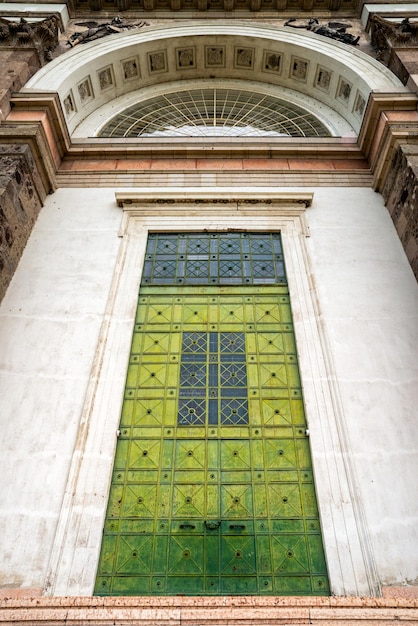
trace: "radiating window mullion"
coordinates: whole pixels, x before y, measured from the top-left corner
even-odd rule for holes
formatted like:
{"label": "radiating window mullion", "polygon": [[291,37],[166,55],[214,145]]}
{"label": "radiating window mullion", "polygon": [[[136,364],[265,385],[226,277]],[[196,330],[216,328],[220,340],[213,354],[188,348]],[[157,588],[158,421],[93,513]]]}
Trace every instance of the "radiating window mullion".
{"label": "radiating window mullion", "polygon": [[118,114],[105,125],[99,133],[99,137],[178,136],[292,136],[313,137],[331,135],[326,127],[315,115],[298,105],[274,96],[242,89],[212,87],[186,90],[163,94],[135,104]]}

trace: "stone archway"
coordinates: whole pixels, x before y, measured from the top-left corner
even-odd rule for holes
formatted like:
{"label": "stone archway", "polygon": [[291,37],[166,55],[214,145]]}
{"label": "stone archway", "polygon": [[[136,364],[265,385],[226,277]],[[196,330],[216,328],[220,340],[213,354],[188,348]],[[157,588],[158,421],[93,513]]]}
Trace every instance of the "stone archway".
{"label": "stone archway", "polygon": [[[249,26],[243,23],[230,23],[220,20],[216,23],[194,22],[183,25],[160,26],[108,37],[75,49],[50,64],[28,82],[25,91],[56,91],[59,95],[70,132],[82,137],[83,131],[76,131],[93,113],[98,123],[109,115],[108,106],[121,106],[120,99],[135,99],[135,93],[141,90],[179,81],[208,79],[245,81],[249,86],[255,81],[281,89],[289,89],[303,97],[313,99],[318,109],[328,107],[341,116],[358,134],[370,92],[405,91],[397,78],[373,59],[352,48],[311,33],[300,33],[290,29],[259,24]],[[91,127],[87,126],[87,135],[91,134]]]}

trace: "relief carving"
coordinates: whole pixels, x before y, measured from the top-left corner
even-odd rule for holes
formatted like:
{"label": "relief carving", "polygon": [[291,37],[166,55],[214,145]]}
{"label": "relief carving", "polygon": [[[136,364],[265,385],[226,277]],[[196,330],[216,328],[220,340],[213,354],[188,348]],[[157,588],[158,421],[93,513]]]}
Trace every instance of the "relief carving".
{"label": "relief carving", "polygon": [[337,95],[337,97],[345,103],[347,103],[350,97],[351,93],[352,85],[346,81],[342,79],[341,79],[338,90]]}
{"label": "relief carving", "polygon": [[302,59],[297,58],[293,58],[292,62],[291,71],[291,76],[296,79],[305,81],[307,77],[308,66],[308,62]]}
{"label": "relief carving", "polygon": [[253,50],[249,48],[236,48],[236,65],[238,66],[250,68],[253,66]]}
{"label": "relief carving", "polygon": [[150,72],[162,71],[166,71],[166,61],[164,52],[160,52],[150,53],[148,56]]}
{"label": "relief carving", "polygon": [[178,68],[188,68],[194,66],[194,52],[193,48],[185,48],[177,51]]}
{"label": "relief carving", "polygon": [[365,109],[366,103],[366,102],[363,96],[359,93],[358,93],[353,110],[355,114],[356,114],[360,117],[362,117]]}
{"label": "relief carving", "polygon": [[347,44],[357,46],[360,38],[346,32],[347,29],[352,27],[352,25],[338,22],[330,22],[326,25],[321,24],[317,18],[312,18],[307,21],[309,22],[297,23],[296,18],[290,18],[284,24],[284,26],[300,29],[305,29],[316,34],[342,42]]}
{"label": "relief carving", "polygon": [[68,118],[71,115],[76,112],[76,108],[74,103],[74,99],[72,93],[70,92],[65,98],[63,102],[65,112]]}
{"label": "relief carving", "polygon": [[34,47],[38,52],[42,66],[52,59],[52,54],[58,43],[59,25],[60,21],[58,15],[52,15],[39,22],[28,23],[23,17],[18,22],[0,17],[0,45],[14,47]]}
{"label": "relief carving", "polygon": [[372,16],[370,32],[371,38],[371,43],[377,53],[377,58],[384,63],[388,62],[390,54],[391,48],[408,47],[418,47],[418,21],[411,22],[409,18],[405,18],[399,23],[393,22],[378,15]]}
{"label": "relief carving", "polygon": [[224,47],[219,46],[217,47],[206,47],[206,62],[207,66],[224,66]]}
{"label": "relief carving", "polygon": [[82,102],[85,102],[89,100],[93,97],[93,94],[91,84],[89,79],[85,79],[85,80],[81,82],[78,86],[78,91]]}
{"label": "relief carving", "polygon": [[274,52],[265,51],[264,64],[264,69],[270,71],[280,72],[281,66],[282,55]]}
{"label": "relief carving", "polygon": [[80,32],[78,31],[71,35],[66,44],[73,47],[81,43],[86,43],[106,36],[149,25],[146,21],[134,22],[129,22],[121,20],[119,17],[115,17],[109,22],[100,23],[96,21],[89,21],[76,23],[76,26],[82,26],[86,28],[86,30]]}
{"label": "relief carving", "polygon": [[108,67],[98,72],[100,87],[102,91],[107,89],[113,86],[114,84],[112,71],[110,67]]}
{"label": "relief carving", "polygon": [[318,69],[316,80],[316,86],[321,89],[325,91],[328,91],[331,79],[332,73],[332,72],[324,68],[320,67]]}
{"label": "relief carving", "polygon": [[126,80],[130,80],[140,75],[139,74],[138,60],[135,58],[131,59],[128,59],[122,62],[123,71],[124,79]]}

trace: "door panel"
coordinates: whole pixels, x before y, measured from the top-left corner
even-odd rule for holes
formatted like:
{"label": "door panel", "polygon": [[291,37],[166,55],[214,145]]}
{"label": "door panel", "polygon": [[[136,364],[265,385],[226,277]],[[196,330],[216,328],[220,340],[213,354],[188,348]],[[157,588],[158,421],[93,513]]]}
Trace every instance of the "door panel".
{"label": "door panel", "polygon": [[[150,288],[142,288],[132,349],[102,549],[95,593],[230,594],[327,594],[328,584],[313,480],[296,354],[285,287],[258,288],[257,295],[212,287],[195,297],[193,288],[180,287],[161,297]],[[285,321],[286,327],[279,333],[276,327]]]}
{"label": "door panel", "polygon": [[240,594],[321,595],[330,593],[316,500],[289,297],[286,286],[279,234],[230,233],[182,234],[150,234],[136,316],[118,440],[95,591],[99,595],[183,594],[194,595]]}

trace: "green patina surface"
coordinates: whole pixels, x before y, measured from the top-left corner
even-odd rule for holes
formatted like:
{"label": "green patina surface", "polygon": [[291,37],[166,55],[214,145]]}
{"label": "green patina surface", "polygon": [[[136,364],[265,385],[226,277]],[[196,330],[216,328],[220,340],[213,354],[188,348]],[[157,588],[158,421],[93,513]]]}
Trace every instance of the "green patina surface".
{"label": "green patina surface", "polygon": [[[311,465],[289,298],[286,284],[278,284],[276,264],[273,280],[257,284],[210,286],[203,284],[191,286],[148,286],[143,283],[140,291],[117,448],[95,591],[99,595],[184,594],[188,595],[225,594],[328,595],[329,589]],[[172,267],[178,280],[178,257]],[[187,267],[179,266],[187,284]],[[236,271],[242,273],[242,262]]]}

